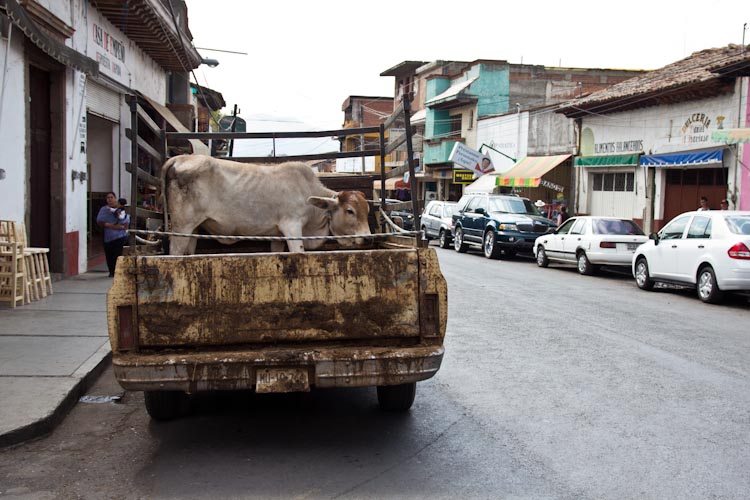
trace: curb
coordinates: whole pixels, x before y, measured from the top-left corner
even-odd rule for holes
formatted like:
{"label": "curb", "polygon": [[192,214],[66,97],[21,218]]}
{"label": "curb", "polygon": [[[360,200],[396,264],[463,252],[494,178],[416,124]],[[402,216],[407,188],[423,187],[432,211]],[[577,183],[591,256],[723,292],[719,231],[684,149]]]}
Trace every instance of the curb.
{"label": "curb", "polygon": [[112,355],[110,351],[86,374],[82,376],[54,411],[47,416],[32,423],[0,435],[0,448],[6,448],[50,433],[58,426],[77,403],[80,397],[86,392],[109,365]]}

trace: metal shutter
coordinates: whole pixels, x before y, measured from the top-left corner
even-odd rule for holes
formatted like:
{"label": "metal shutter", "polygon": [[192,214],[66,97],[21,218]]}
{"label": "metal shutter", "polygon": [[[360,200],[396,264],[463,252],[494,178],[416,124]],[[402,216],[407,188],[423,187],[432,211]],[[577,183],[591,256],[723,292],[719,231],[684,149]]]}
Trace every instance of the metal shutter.
{"label": "metal shutter", "polygon": [[87,79],[86,88],[87,107],[89,112],[104,118],[118,122],[120,121],[120,94],[109,89],[97,83],[91,79]]}

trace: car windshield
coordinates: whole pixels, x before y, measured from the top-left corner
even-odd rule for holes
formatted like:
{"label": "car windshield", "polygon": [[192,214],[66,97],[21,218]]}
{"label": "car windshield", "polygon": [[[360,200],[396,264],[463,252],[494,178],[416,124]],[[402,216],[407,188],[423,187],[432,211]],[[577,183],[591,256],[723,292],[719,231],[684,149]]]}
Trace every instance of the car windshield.
{"label": "car windshield", "polygon": [[750,235],[750,215],[737,215],[733,216],[729,216],[725,218],[727,225],[732,233],[746,235]]}
{"label": "car windshield", "polygon": [[594,219],[592,225],[594,234],[607,235],[642,235],[644,234],[640,227],[631,220],[613,219]]}
{"label": "car windshield", "polygon": [[489,210],[492,212],[499,212],[517,214],[524,214],[539,215],[539,214],[533,205],[528,200],[520,198],[490,198]]}

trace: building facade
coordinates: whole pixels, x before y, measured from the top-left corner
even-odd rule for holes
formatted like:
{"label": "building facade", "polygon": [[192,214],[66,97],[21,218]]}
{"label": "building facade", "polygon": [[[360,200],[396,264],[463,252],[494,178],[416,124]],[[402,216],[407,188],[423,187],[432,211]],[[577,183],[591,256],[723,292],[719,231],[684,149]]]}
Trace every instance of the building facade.
{"label": "building facade", "polygon": [[700,197],[707,196],[711,208],[718,208],[721,200],[726,198],[731,208],[750,210],[749,146],[741,140],[732,141],[726,132],[748,128],[749,120],[748,90],[750,70],[750,52],[735,45],[725,47],[697,52],[682,60],[601,91],[562,105],[560,112],[575,120],[580,139],[578,154],[575,159],[575,186],[577,197],[574,212],[598,215],[609,215],[634,219],[648,231],[657,230],[678,214],[698,208]]}
{"label": "building facade", "polygon": [[[166,105],[194,107],[187,74],[201,63],[201,57],[192,45],[187,23],[187,9],[182,1],[172,2],[99,0],[95,2],[58,0],[39,1],[0,0],[0,66],[4,69],[0,91],[0,147],[5,152],[0,174],[0,218],[26,223],[30,246],[48,247],[51,272],[60,275],[75,275],[102,261],[101,238],[94,218],[108,190],[126,198],[131,192],[130,177],[125,168],[131,161],[131,112],[126,96],[138,96],[154,104],[148,108],[157,122],[178,122]],[[183,119],[191,130],[194,118],[182,108]]]}

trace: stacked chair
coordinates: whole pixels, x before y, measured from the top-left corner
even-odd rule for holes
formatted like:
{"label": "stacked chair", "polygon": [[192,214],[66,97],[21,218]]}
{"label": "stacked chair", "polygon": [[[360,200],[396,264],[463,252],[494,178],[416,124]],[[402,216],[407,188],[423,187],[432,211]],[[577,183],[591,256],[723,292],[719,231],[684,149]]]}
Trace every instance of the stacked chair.
{"label": "stacked chair", "polygon": [[0,301],[10,302],[12,308],[45,297],[53,292],[48,260],[49,248],[28,247],[25,228],[23,224],[7,220],[0,220]]}

